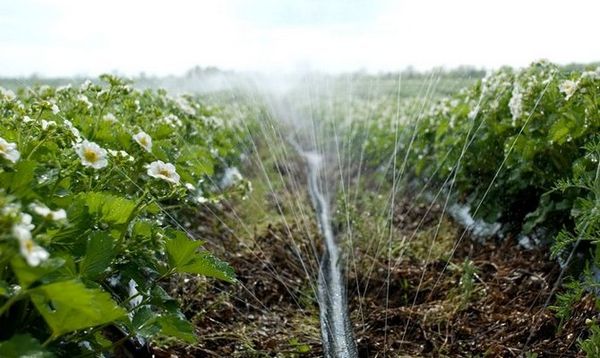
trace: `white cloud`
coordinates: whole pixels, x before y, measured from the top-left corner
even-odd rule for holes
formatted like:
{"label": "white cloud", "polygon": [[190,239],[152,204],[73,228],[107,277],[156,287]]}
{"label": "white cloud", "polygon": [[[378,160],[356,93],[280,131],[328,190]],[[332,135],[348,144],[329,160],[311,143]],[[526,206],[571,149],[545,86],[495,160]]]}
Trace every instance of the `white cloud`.
{"label": "white cloud", "polygon": [[600,60],[600,47],[596,38],[599,28],[596,17],[600,9],[600,2],[593,0],[548,1],[532,0],[477,1],[473,0],[370,1],[362,0],[333,0],[326,5],[316,0],[260,0],[249,2],[241,0],[197,1],[172,0],[168,1],[128,1],[27,0],[0,4],[0,24],[13,30],[0,32],[0,75],[24,75],[35,72],[47,75],[97,74],[114,70],[128,74],[143,72],[158,74],[181,73],[195,65],[214,65],[225,68],[248,70],[290,70],[302,65],[322,70],[339,71],[356,69],[385,70],[403,68],[410,64],[422,69],[440,65],[455,66],[462,64],[495,67],[505,64],[521,66],[542,57],[561,63],[576,61],[585,62]]}

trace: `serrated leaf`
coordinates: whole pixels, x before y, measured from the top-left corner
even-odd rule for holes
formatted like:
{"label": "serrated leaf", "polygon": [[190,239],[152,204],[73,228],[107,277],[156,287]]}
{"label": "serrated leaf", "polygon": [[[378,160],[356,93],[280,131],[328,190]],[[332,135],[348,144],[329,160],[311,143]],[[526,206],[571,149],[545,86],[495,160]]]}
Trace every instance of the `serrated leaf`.
{"label": "serrated leaf", "polygon": [[115,303],[107,293],[98,289],[88,289],[79,281],[69,280],[41,286],[30,291],[32,301],[51,329],[53,338],[55,338],[67,333],[113,322],[122,318],[126,315],[126,311]]}
{"label": "serrated leaf", "polygon": [[87,244],[86,252],[79,266],[79,270],[82,275],[87,277],[93,279],[106,270],[116,255],[114,240],[106,232],[95,232],[90,235]]}
{"label": "serrated leaf", "polygon": [[188,343],[193,343],[197,341],[193,326],[185,318],[172,314],[167,315],[163,315],[158,318],[157,321],[161,328],[160,333],[163,335],[180,339]]}
{"label": "serrated leaf", "polygon": [[115,224],[125,224],[136,207],[136,203],[134,201],[103,192],[90,192],[82,195],[88,208],[90,214],[98,216],[103,221]]}
{"label": "serrated leaf", "polygon": [[22,335],[16,335],[7,341],[0,342],[0,357],[7,358],[50,358],[55,356],[50,352],[46,351],[36,339],[27,334]]}
{"label": "serrated leaf", "polygon": [[5,190],[9,193],[22,198],[30,198],[36,196],[32,189],[33,186],[31,184],[35,176],[34,174],[37,163],[33,161],[22,160],[14,164],[13,170],[0,172],[0,183],[2,183]]}
{"label": "serrated leaf", "polygon": [[168,294],[162,287],[158,286],[154,286],[151,290],[150,297],[150,302],[152,306],[158,307],[167,312],[173,314],[180,314],[179,303],[177,300],[168,295]]}
{"label": "serrated leaf", "polygon": [[23,288],[27,288],[33,283],[56,271],[59,268],[64,265],[65,260],[58,258],[51,258],[43,262],[39,265],[35,267],[29,266],[21,256],[15,256],[11,261],[11,266],[20,284]]}
{"label": "serrated leaf", "polygon": [[200,274],[224,280],[230,282],[235,282],[235,274],[232,268],[226,263],[213,256],[207,251],[198,251],[198,248],[202,245],[202,241],[197,241],[191,240],[182,232],[172,230],[168,233],[173,237],[166,244],[169,266],[179,273],[187,273]]}
{"label": "serrated leaf", "polygon": [[166,242],[166,247],[169,264],[172,268],[179,268],[189,263],[194,257],[198,248],[203,244],[203,242],[190,240],[185,233],[174,230],[170,230],[166,233],[172,238]]}
{"label": "serrated leaf", "polygon": [[206,250],[195,255],[194,259],[188,263],[182,266],[177,271],[180,272],[198,274],[215,278],[230,282],[235,282],[236,278],[234,270],[225,262],[215,257]]}
{"label": "serrated leaf", "polygon": [[147,220],[137,220],[134,224],[132,230],[132,235],[135,236],[140,236],[145,238],[149,238],[152,237],[152,236],[154,225],[153,223]]}
{"label": "serrated leaf", "polygon": [[148,306],[143,306],[138,309],[135,313],[132,319],[131,325],[133,330],[136,334],[145,338],[150,338],[157,334],[160,330],[160,326],[157,322],[158,315]]}
{"label": "serrated leaf", "polygon": [[10,183],[9,192],[17,195],[21,197],[27,197],[31,196],[32,192],[32,186],[31,184],[34,179],[34,174],[37,164],[35,161],[24,160],[19,162],[15,165],[15,171],[12,175],[12,178],[7,182]]}

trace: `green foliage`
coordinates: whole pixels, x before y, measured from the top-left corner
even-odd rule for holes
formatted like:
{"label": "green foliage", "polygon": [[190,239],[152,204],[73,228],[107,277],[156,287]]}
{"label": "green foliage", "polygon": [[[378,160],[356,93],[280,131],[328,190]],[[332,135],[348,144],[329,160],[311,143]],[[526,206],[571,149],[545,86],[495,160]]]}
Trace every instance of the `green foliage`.
{"label": "green foliage", "polygon": [[392,154],[397,133],[398,141],[397,168],[406,167],[412,175],[406,176],[424,181],[431,180],[428,185],[452,186],[455,200],[477,209],[474,215],[488,221],[500,221],[513,231],[529,234],[542,227],[555,232],[572,223],[570,212],[580,192],[574,191],[559,193],[552,190],[558,181],[570,178],[585,156],[584,145],[594,139],[600,128],[599,100],[600,96],[600,71],[568,72],[546,62],[540,62],[518,71],[505,68],[489,75],[475,85],[461,91],[451,97],[439,100],[426,111],[417,112],[413,109],[399,114],[407,120],[401,121],[397,132],[393,117],[384,117],[385,126],[375,120],[368,130],[375,139],[367,143],[366,153],[377,153],[381,157]]}
{"label": "green foliage", "polygon": [[187,273],[200,274],[217,278],[231,282],[235,282],[235,275],[233,271],[227,264],[211,255],[207,251],[197,252],[198,248],[203,244],[199,241],[193,241],[187,238],[184,233],[179,232],[175,232],[174,238],[167,241],[166,246],[168,257],[169,265],[173,271],[181,273]]}
{"label": "green foliage", "polygon": [[16,334],[9,341],[0,342],[0,356],[7,358],[51,358],[55,356],[43,348],[37,340],[28,335]]}
{"label": "green foliage", "polygon": [[136,204],[131,200],[105,193],[92,192],[83,194],[81,198],[83,199],[88,209],[89,214],[97,217],[97,220],[108,223],[117,224],[122,224],[127,223],[130,216],[136,208]]}
{"label": "green foliage", "polygon": [[[572,280],[565,285],[565,291],[557,296],[555,306],[550,307],[556,312],[556,316],[560,319],[561,325],[571,316],[574,304],[580,301],[585,291],[598,292],[599,285],[590,269],[590,265],[596,268],[600,266],[600,258],[598,254],[600,238],[600,137],[585,144],[585,156],[576,164],[572,179],[558,181],[556,190],[562,192],[575,191],[579,194],[574,201],[571,210],[571,215],[574,220],[574,229],[562,229],[557,236],[551,250],[552,256],[562,258],[568,265],[572,262],[566,262],[580,246],[587,248],[590,261],[585,265],[577,264],[586,268],[583,273],[584,281]],[[598,327],[592,326],[590,338],[582,343],[582,349],[587,352],[589,356],[598,356]],[[596,304],[600,304],[599,299]]]}
{"label": "green foliage", "polygon": [[32,301],[51,329],[53,339],[64,334],[82,329],[110,323],[125,317],[126,311],[115,303],[111,298],[109,294],[98,289],[88,289],[80,282],[69,280],[43,285],[29,291]]}
{"label": "green foliage", "polygon": [[600,356],[600,328],[597,324],[593,324],[590,329],[590,335],[587,339],[580,341],[580,346],[584,353],[585,352],[587,357],[591,358]]}
{"label": "green foliage", "polygon": [[580,301],[582,297],[584,292],[584,288],[580,282],[576,280],[572,280],[565,284],[564,285],[565,291],[557,295],[556,300],[554,305],[549,308],[554,311],[555,311],[555,315],[560,319],[560,327],[562,327],[565,321],[569,319],[572,313],[573,306]]}
{"label": "green foliage", "polygon": [[461,278],[459,283],[459,287],[461,294],[461,306],[467,305],[471,299],[475,291],[475,277],[477,273],[477,269],[475,265],[471,260],[466,259],[463,263],[461,268],[462,272]]}
{"label": "green foliage", "polygon": [[172,315],[163,315],[157,318],[157,322],[160,326],[162,334],[172,337],[177,338],[189,343],[192,343],[196,341],[196,336],[194,332],[194,327],[188,322],[184,316],[180,314],[178,315],[170,314]]}
{"label": "green foliage", "polygon": [[[552,256],[559,259],[576,276],[587,268],[591,271],[600,267],[600,154],[600,67],[594,71],[562,68],[541,60],[522,70],[504,68],[490,74],[476,84],[447,98],[439,99],[431,107],[422,99],[405,101],[418,104],[412,110],[403,103],[396,116],[376,108],[377,119],[347,130],[361,142],[361,133],[369,133],[372,139],[363,141],[367,163],[378,170],[385,164],[375,158],[396,158],[396,168],[407,168],[406,179],[433,187],[445,189],[453,194],[452,201],[472,207],[475,218],[501,222],[508,233],[531,235],[550,243]],[[580,277],[571,278],[565,286],[565,291],[558,295],[554,310],[562,322],[570,318],[573,304],[580,300],[585,291],[599,292],[588,271],[580,283]],[[599,356],[593,349],[597,331],[587,343],[590,356]],[[391,171],[383,167],[389,181]]]}
{"label": "green foliage", "polygon": [[117,254],[114,239],[104,232],[93,232],[88,239],[85,254],[79,264],[79,272],[82,276],[94,280],[108,268]]}
{"label": "green foliage", "polygon": [[[199,203],[217,201],[229,194],[214,185],[226,169],[239,161],[240,133],[222,117],[222,113],[189,96],[172,98],[165,91],[137,90],[121,78],[105,75],[96,83],[87,82],[76,88],[43,86],[19,90],[18,95],[2,89],[0,93],[0,268],[0,325],[4,342],[0,342],[1,356],[24,355],[45,357],[49,354],[79,356],[84,348],[76,343],[86,340],[94,353],[112,350],[112,338],[104,333],[103,327],[114,326],[132,336],[140,336],[150,339],[164,335],[189,342],[195,340],[194,329],[179,310],[178,305],[161,287],[161,283],[176,274],[201,274],[234,283],[235,276],[231,267],[200,247],[202,243],[175,229],[191,219],[187,215],[195,211]],[[43,351],[37,340],[45,342]]]}

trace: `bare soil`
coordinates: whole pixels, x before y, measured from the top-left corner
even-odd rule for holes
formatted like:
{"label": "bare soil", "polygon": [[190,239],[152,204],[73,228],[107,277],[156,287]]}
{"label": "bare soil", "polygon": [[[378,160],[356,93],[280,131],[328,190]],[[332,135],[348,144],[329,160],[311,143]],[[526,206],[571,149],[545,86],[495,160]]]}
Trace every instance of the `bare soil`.
{"label": "bare soil", "polygon": [[[371,287],[360,301],[355,293],[350,305],[359,326],[355,333],[359,346],[361,357],[381,356],[384,350],[398,356],[432,356],[469,357],[477,356],[506,357],[522,356],[526,353],[537,353],[539,357],[581,357],[576,340],[584,338],[587,333],[586,319],[599,319],[593,296],[587,295],[573,308],[574,315],[560,330],[558,321],[546,304],[558,277],[560,266],[549,258],[546,250],[523,251],[512,238],[501,240],[491,238],[480,244],[466,236],[459,242],[450,260],[434,260],[427,262],[408,257],[389,272],[389,296],[386,302],[388,266],[385,256],[378,260],[369,281]],[[407,213],[408,201],[396,213],[396,225],[407,231],[413,230],[426,211],[424,204]],[[467,295],[461,289],[462,272],[460,268],[468,259],[475,268],[472,291]],[[350,281],[366,282],[365,270],[350,273]],[[439,208],[429,213],[425,220],[427,226],[436,223],[439,216]],[[365,323],[360,322],[361,312]]]}
{"label": "bare soil", "polygon": [[[547,249],[527,251],[519,247],[513,238],[490,238],[481,243],[466,235],[460,239],[463,230],[446,218],[454,230],[435,246],[444,250],[455,249],[454,255],[435,255],[433,260],[425,260],[417,245],[397,264],[358,246],[354,254],[358,269],[347,272],[350,310],[361,357],[398,356],[423,357],[516,357],[535,352],[540,357],[581,357],[577,342],[587,335],[586,319],[599,320],[594,297],[587,295],[573,308],[574,316],[561,327],[549,308],[559,290],[552,292],[561,268],[549,258]],[[169,285],[172,294],[182,302],[186,316],[195,324],[199,342],[193,345],[167,343],[152,348],[156,357],[322,357],[318,316],[318,309],[313,290],[316,280],[319,234],[314,222],[290,221],[274,221],[265,225],[250,222],[252,232],[240,232],[239,228],[228,227],[219,217],[230,218],[234,207],[223,206],[201,214],[198,220],[198,235],[208,241],[208,248],[230,264],[236,271],[239,284],[229,284],[203,278],[186,277]],[[414,205],[414,201],[408,198],[398,205],[394,220],[398,234],[417,238],[427,248],[442,214],[437,206],[429,212],[426,205]],[[266,193],[259,204],[275,209],[273,194]],[[465,277],[467,263],[473,274]],[[276,168],[285,176],[291,174]],[[303,256],[304,266],[297,256]],[[253,209],[245,212],[251,217]],[[277,208],[285,212],[291,208]]]}

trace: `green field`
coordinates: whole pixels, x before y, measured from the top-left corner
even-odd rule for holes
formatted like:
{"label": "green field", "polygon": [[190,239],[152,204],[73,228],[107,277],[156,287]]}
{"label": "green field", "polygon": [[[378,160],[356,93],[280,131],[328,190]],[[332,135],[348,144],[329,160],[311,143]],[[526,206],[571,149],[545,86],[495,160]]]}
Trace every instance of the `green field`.
{"label": "green field", "polygon": [[600,356],[598,280],[600,225],[600,69],[597,64],[560,66],[542,60],[522,69],[504,68],[488,73],[470,68],[394,73],[311,74],[277,80],[287,84],[284,90],[268,78],[239,73],[195,69],[180,77],[139,77],[128,80],[108,74],[88,81],[82,78],[0,78],[0,357],[105,356],[323,356],[317,291],[320,259],[325,251],[307,187],[305,163],[297,147],[322,154],[321,185],[330,198],[332,226],[342,253],[341,265],[359,357],[378,356]]}

